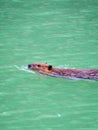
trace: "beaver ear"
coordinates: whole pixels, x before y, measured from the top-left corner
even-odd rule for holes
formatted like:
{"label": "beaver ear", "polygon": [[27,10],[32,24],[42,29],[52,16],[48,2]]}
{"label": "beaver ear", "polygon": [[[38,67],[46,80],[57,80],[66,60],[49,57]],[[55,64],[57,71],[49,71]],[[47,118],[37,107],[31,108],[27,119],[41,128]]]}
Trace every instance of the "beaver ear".
{"label": "beaver ear", "polygon": [[52,65],[49,65],[48,68],[48,70],[52,70]]}

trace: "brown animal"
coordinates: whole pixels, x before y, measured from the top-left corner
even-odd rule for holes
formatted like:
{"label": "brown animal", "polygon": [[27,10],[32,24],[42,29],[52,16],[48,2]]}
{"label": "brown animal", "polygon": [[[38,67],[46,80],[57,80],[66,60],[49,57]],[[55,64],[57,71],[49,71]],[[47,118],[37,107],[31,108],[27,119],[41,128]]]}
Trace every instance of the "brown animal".
{"label": "brown animal", "polygon": [[38,63],[33,63],[35,64],[29,64],[28,67],[29,69],[42,74],[50,76],[62,78],[77,79],[87,79],[94,80],[98,80],[98,70],[92,69],[94,70],[89,70],[75,69],[70,69],[56,68],[51,65]]}

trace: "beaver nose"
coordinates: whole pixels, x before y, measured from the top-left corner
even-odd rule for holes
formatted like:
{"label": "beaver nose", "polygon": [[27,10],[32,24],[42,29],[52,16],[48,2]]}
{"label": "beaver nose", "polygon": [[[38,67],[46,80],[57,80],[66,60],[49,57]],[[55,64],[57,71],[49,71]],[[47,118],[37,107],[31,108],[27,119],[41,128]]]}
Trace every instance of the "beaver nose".
{"label": "beaver nose", "polygon": [[31,68],[31,65],[29,63],[28,68]]}

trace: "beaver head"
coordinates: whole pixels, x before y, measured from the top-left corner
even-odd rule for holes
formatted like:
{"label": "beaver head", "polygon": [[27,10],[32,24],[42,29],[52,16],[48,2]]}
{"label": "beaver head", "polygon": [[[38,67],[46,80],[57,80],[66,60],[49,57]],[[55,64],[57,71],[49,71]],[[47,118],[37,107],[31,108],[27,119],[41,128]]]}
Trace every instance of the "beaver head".
{"label": "beaver head", "polygon": [[44,72],[48,73],[52,71],[53,68],[52,65],[44,64],[39,63],[35,63],[33,64],[29,64],[28,67],[30,70],[33,70],[37,72]]}

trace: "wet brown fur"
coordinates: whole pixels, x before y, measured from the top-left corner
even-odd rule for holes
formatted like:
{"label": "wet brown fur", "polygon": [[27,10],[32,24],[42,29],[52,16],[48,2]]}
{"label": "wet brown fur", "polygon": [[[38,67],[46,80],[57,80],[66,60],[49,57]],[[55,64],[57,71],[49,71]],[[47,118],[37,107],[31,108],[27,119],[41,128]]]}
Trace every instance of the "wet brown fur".
{"label": "wet brown fur", "polygon": [[64,77],[65,75],[65,78],[69,77],[76,78],[91,79],[93,79],[98,80],[98,70],[88,70],[74,69],[67,69],[59,68],[55,68],[51,65],[38,63],[33,63],[35,64],[30,64],[32,65],[28,68],[30,69],[40,73],[50,75],[51,76],[52,75],[56,77],[61,77],[59,76]]}

